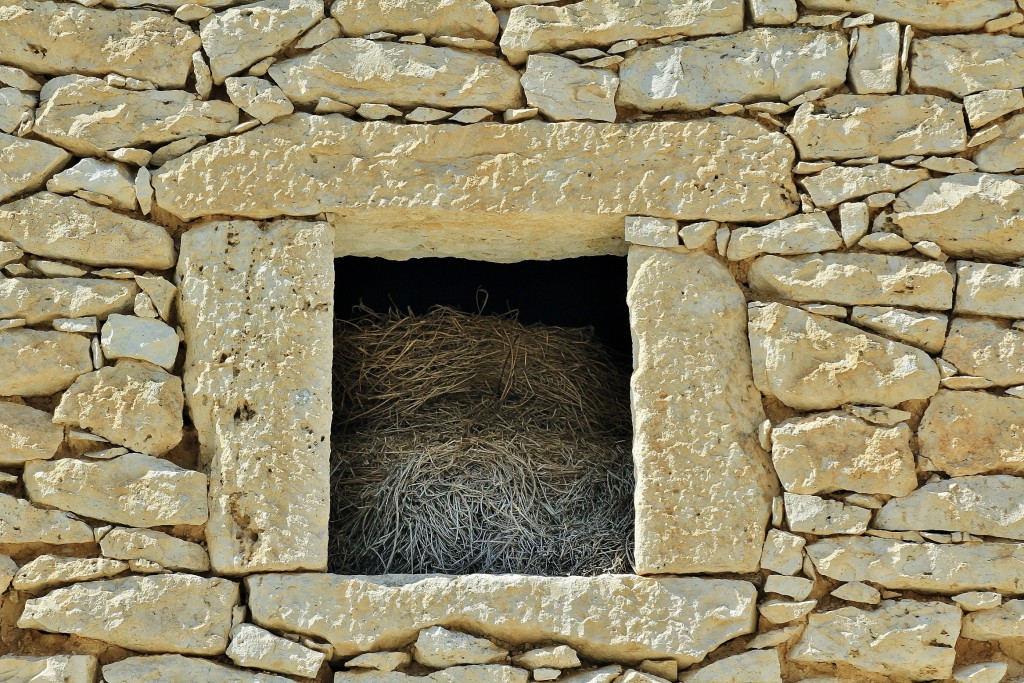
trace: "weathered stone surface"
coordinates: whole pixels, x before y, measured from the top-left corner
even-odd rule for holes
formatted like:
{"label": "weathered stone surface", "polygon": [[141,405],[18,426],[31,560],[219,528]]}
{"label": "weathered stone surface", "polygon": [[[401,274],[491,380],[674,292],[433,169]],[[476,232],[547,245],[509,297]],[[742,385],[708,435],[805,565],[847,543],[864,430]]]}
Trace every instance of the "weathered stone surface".
{"label": "weathered stone surface", "polygon": [[1001,397],[983,392],[941,391],[933,398],[924,414],[919,429],[920,454],[929,460],[940,470],[954,476],[995,473],[1024,474],[1024,401],[1014,397]]}
{"label": "weathered stone surface", "polygon": [[102,537],[100,547],[104,556],[121,560],[148,560],[170,570],[200,572],[209,571],[209,559],[205,549],[201,546],[152,529],[135,529],[115,528]]}
{"label": "weathered stone surface", "polygon": [[[52,79],[43,87],[34,130],[39,135],[80,155],[99,155],[108,150],[168,142],[193,135],[226,135],[238,122],[238,108],[229,103],[215,100],[204,102],[192,94],[181,90],[149,90],[135,91],[112,87],[99,78],[70,75]],[[115,118],[103,113],[115,110],[118,114]]]}
{"label": "weathered stone surface", "polygon": [[539,109],[547,118],[557,121],[564,121],[578,119],[611,122],[616,120],[616,92],[620,80],[610,70],[586,68],[569,59],[555,55],[541,54],[530,56],[521,79],[528,105]]}
{"label": "weathered stone surface", "polygon": [[211,515],[206,540],[215,572],[231,574],[266,570],[325,569],[327,557],[328,481],[331,392],[333,288],[332,242],[328,224],[286,220],[261,226],[249,221],[211,223],[184,234],[178,272],[181,302],[180,314],[187,344],[184,377],[189,407],[204,457],[210,459]]}
{"label": "weathered stone surface", "polygon": [[425,676],[415,676],[400,672],[361,671],[344,671],[335,673],[333,683],[527,683],[530,677],[530,672],[512,666],[491,664],[492,665],[475,665],[457,666],[429,673]]}
{"label": "weathered stone surface", "polygon": [[810,495],[800,495],[787,492],[784,496],[787,525],[792,532],[820,535],[843,534],[860,534],[866,530],[871,517],[870,510],[850,505],[846,505],[842,502]]}
{"label": "weathered stone surface", "polygon": [[1024,109],[1024,90],[1019,88],[1011,89],[991,89],[964,97],[964,108],[971,128],[978,129],[996,119],[1013,112]]}
{"label": "weathered stone surface", "polygon": [[830,409],[849,403],[893,406],[907,400],[929,398],[937,392],[939,380],[938,370],[930,357],[921,350],[871,334],[837,321],[776,303],[751,308],[749,330],[755,385],[763,393],[777,398],[787,405],[800,410]]}
{"label": "weathered stone surface", "polygon": [[165,229],[158,225],[133,219],[77,198],[44,192],[0,206],[0,239],[13,242],[26,251],[42,257],[65,259],[96,266],[126,266],[161,270],[174,266],[175,256],[173,241]]}
{"label": "weathered stone surface", "polygon": [[[603,660],[673,659],[684,665],[699,661],[719,644],[753,629],[756,591],[751,583],[732,580],[693,578],[653,578],[608,575],[590,578],[471,575],[458,577],[422,576],[349,577],[324,574],[273,574],[248,576],[246,580],[253,621],[262,627],[324,638],[334,646],[336,656],[343,657],[365,651],[398,648],[413,641],[418,631],[433,625],[454,625],[513,644],[556,640],[570,645],[585,656]],[[592,618],[597,605],[602,612],[621,615],[613,622]],[[379,609],[379,604],[391,605],[386,614]]]}
{"label": "weathered stone surface", "polygon": [[735,261],[747,259],[762,254],[794,255],[827,251],[843,248],[843,241],[825,212],[797,214],[759,227],[740,227],[732,231],[727,250],[727,258]]}
{"label": "weathered stone surface", "polygon": [[956,318],[950,327],[943,359],[953,364],[961,374],[984,377],[997,386],[1009,386],[1024,384],[1024,331],[1010,327],[1009,321]]}
{"label": "weathered stone surface", "polygon": [[104,317],[112,313],[130,311],[138,288],[133,282],[121,282],[103,279],[65,278],[9,278],[0,281],[0,318],[24,318],[29,325],[61,318],[74,318],[92,316]]}
{"label": "weathered stone surface", "polygon": [[962,637],[978,641],[992,641],[1010,638],[1021,638],[1024,634],[1024,600],[1009,600],[995,608],[972,613],[964,616]]}
{"label": "weathered stone surface", "polygon": [[630,39],[651,39],[669,36],[694,36],[736,33],[743,29],[744,9],[742,0],[681,0],[638,3],[634,0],[585,0],[562,7],[523,6],[512,9],[500,42],[502,52],[513,65],[525,62],[529,53],[556,52],[579,47],[610,45],[618,41]]}
{"label": "weathered stone surface", "polygon": [[71,194],[82,190],[99,196],[115,208],[128,211],[134,210],[137,204],[134,173],[125,164],[86,157],[74,165],[50,178],[45,185],[48,191],[60,194]]}
{"label": "weathered stone surface", "polygon": [[23,132],[25,126],[32,121],[33,113],[36,103],[36,98],[34,94],[24,93],[14,88],[0,88],[0,131],[7,133]]}
{"label": "weathered stone surface", "polygon": [[853,308],[850,319],[854,324],[867,328],[898,340],[921,348],[930,353],[937,353],[941,351],[946,341],[946,334],[948,319],[944,314],[922,312],[889,307],[858,306]]}
{"label": "weathered stone surface", "polygon": [[800,106],[787,130],[796,145],[801,159],[846,159],[876,156],[889,159],[910,155],[943,154],[962,151],[966,148],[966,126],[961,105],[937,96],[929,95],[884,96],[880,95],[836,95],[817,102],[809,102]]}
{"label": "weathered stone surface", "polygon": [[222,654],[227,646],[233,608],[239,603],[239,588],[236,583],[220,578],[204,578],[183,574],[133,576],[103,581],[88,582],[57,589],[45,596],[28,600],[17,626],[92,638],[140,652],[174,652],[209,655]]}
{"label": "weathered stone surface", "polygon": [[756,650],[724,658],[689,674],[685,674],[681,680],[685,683],[782,683],[780,660],[778,652],[774,650]]}
{"label": "weathered stone surface", "polygon": [[108,460],[81,460],[70,458],[48,461],[29,461],[26,465],[23,479],[28,497],[35,503],[70,511],[85,517],[140,527],[166,526],[178,524],[197,525],[205,523],[208,517],[207,478],[204,474],[181,468],[165,460],[137,453],[130,453]]}
{"label": "weathered stone surface", "polygon": [[782,574],[789,575],[797,573],[801,568],[803,561],[802,551],[807,541],[803,537],[773,528],[768,530],[760,563],[761,568]]}
{"label": "weathered stone surface", "polygon": [[4,39],[0,44],[0,62],[20,67],[34,73],[52,75],[75,73],[102,76],[109,73],[150,81],[159,86],[172,88],[184,86],[191,66],[190,55],[200,47],[200,38],[185,24],[164,13],[146,10],[127,10],[114,12],[72,4],[31,0],[1,0],[0,5],[0,22],[4,27]]}
{"label": "weathered stone surface", "polygon": [[179,340],[174,329],[161,321],[126,315],[112,314],[103,326],[101,334],[101,340],[104,356],[109,359],[128,358],[147,361],[169,370],[174,365],[178,350]]}
{"label": "weathered stone surface", "polygon": [[408,666],[411,662],[411,656],[405,652],[367,652],[346,661],[345,666],[349,668],[360,668],[371,669],[383,672],[390,672],[396,669]]}
{"label": "weathered stone surface", "polygon": [[958,313],[974,314],[1017,319],[1024,318],[1024,268],[1020,268],[996,264],[961,261],[957,263],[958,282],[954,310]]}
{"label": "weathered stone surface", "polygon": [[453,632],[439,626],[436,626],[421,630],[411,650],[415,661],[425,666],[437,669],[466,664],[490,664],[505,661],[509,651],[499,647],[489,640],[458,632]]}
{"label": "weathered stone surface", "polygon": [[20,568],[12,583],[14,589],[32,592],[39,592],[67,584],[111,577],[128,570],[128,564],[117,560],[102,558],[71,558],[48,555],[41,555]]}
{"label": "weathered stone surface", "polygon": [[142,657],[133,657],[105,665],[102,669],[104,680],[108,683],[196,683],[200,681],[204,683],[292,683],[292,679],[270,674],[238,669],[213,662],[209,660],[178,655],[158,655]]}
{"label": "weathered stone surface", "polygon": [[725,103],[773,100],[789,101],[802,93],[819,87],[834,88],[845,83],[847,71],[847,40],[841,32],[792,28],[760,28],[728,36],[681,41],[636,52],[620,65],[621,84],[618,96],[618,103],[644,111],[694,111]]}
{"label": "weathered stone surface", "polygon": [[[514,656],[512,660],[514,664],[530,669],[545,668],[567,669],[580,667],[581,663],[575,650],[565,645],[557,645],[532,649],[522,654]],[[672,665],[677,664],[673,660]]]}
{"label": "weathered stone surface", "polygon": [[4,370],[0,375],[0,396],[47,396],[67,388],[76,378],[92,369],[89,339],[76,334],[26,329],[10,329],[0,331],[0,365]]}
{"label": "weathered stone surface", "polygon": [[71,154],[62,149],[37,140],[25,139],[0,133],[0,203],[25,192],[41,188],[50,176],[61,169],[71,158]]}
{"label": "weathered stone surface", "polygon": [[280,88],[261,78],[248,76],[244,77],[230,77],[225,80],[226,89],[229,97],[234,104],[256,119],[265,124],[277,118],[291,114],[294,110],[293,105]]}
{"label": "weathered stone surface", "polygon": [[91,543],[94,541],[93,531],[87,524],[62,511],[40,509],[32,505],[29,501],[0,493],[0,544],[48,544],[57,545]]}
{"label": "weathered stone surface", "polygon": [[802,0],[802,4],[809,9],[849,11],[859,14],[873,13],[878,18],[896,21],[929,31],[946,32],[961,30],[967,31],[981,28],[990,20],[1015,11],[1013,0],[958,0],[952,4],[942,0]]}
{"label": "weathered stone surface", "polygon": [[801,302],[824,302],[845,305],[894,305],[943,310],[951,309],[953,301],[954,277],[941,262],[898,256],[862,253],[836,253],[784,258],[766,255],[753,263],[747,278],[754,295],[783,298]]}
{"label": "weathered stone surface", "polygon": [[977,173],[968,173],[936,178],[922,182],[901,193],[893,205],[893,221],[900,227],[904,237],[912,241],[929,240],[938,244],[944,253],[956,257],[973,257],[995,260],[1008,260],[1024,256],[1024,180],[1012,176]]}
{"label": "weathered stone surface", "polygon": [[31,460],[52,458],[63,441],[65,429],[53,424],[51,414],[31,407],[10,402],[0,401],[0,465],[16,465]]}
{"label": "weathered stone surface", "polygon": [[308,678],[314,678],[325,660],[324,654],[250,624],[235,625],[231,632],[231,642],[225,654],[237,665]]}
{"label": "weathered stone surface", "polygon": [[494,41],[497,37],[499,25],[497,17],[487,0],[439,0],[433,3],[422,0],[393,0],[387,3],[376,0],[334,0],[330,8],[330,13],[340,24],[344,33],[350,36],[361,36],[382,31],[404,34],[414,34],[421,33],[427,36],[449,36]]}
{"label": "weathered stone surface", "polygon": [[[567,226],[586,225],[569,237],[576,253],[594,253],[583,242],[616,243],[619,251],[625,215],[652,215],[691,220],[774,220],[794,212],[791,170],[794,152],[784,136],[751,122],[736,118],[637,124],[544,123],[456,125],[397,125],[377,122],[357,123],[343,117],[297,114],[233,138],[211,143],[165,165],[154,178],[158,205],[184,219],[216,214],[242,215],[259,218],[334,212],[334,226],[381,233],[375,240],[389,245],[413,222],[419,232],[444,229],[449,235],[482,230],[505,249],[514,241],[565,242],[549,233]],[[417,177],[431,182],[409,182]]]}
{"label": "weathered stone surface", "polygon": [[[962,477],[928,483],[904,498],[896,498],[887,502],[874,518],[875,528],[891,530],[953,531],[1018,540],[1024,540],[1024,478],[1008,475]],[[974,418],[985,419],[982,415]]]}
{"label": "weathered stone surface", "polygon": [[126,359],[118,362],[116,366],[102,368],[79,378],[64,395],[55,412],[54,422],[86,429],[115,443],[145,454],[157,456],[162,455],[178,444],[182,437],[184,400],[180,379],[146,363]]}
{"label": "weathered stone surface", "polygon": [[200,33],[204,50],[208,56],[214,84],[223,83],[226,77],[236,74],[264,58],[275,54],[324,18],[324,5],[318,0],[261,0],[253,3],[231,8],[208,17],[200,23]]}
{"label": "weathered stone surface", "polygon": [[420,45],[374,41],[358,38],[338,38],[309,53],[274,64],[268,73],[295,104],[314,105],[322,96],[354,106],[367,103],[386,102],[394,106],[481,107],[499,111],[523,106],[524,101],[517,71],[498,58],[471,52]]}
{"label": "weathered stone surface", "polygon": [[806,545],[806,552],[820,573],[839,581],[867,581],[890,589],[952,594],[968,590],[992,590],[1015,594],[1024,593],[1024,546],[1018,543],[984,543],[962,544],[907,543],[881,538],[862,536],[824,539]]}
{"label": "weathered stone surface", "polygon": [[907,495],[917,487],[914,457],[909,445],[911,431],[903,422],[889,428],[873,425],[844,412],[836,411],[785,420],[772,429],[772,457],[776,471],[785,490],[800,494],[814,494],[845,490],[869,494]]}
{"label": "weathered stone surface", "polygon": [[789,660],[801,663],[823,662],[848,664],[861,670],[891,676],[904,676],[915,682],[949,678],[957,654],[954,649],[960,630],[961,611],[956,606],[938,602],[894,601],[886,600],[874,611],[848,607],[809,616],[809,623],[789,653]]}
{"label": "weathered stone surface", "polygon": [[775,486],[756,434],[765,417],[752,377],[745,333],[745,304],[743,294],[725,267],[707,254],[683,254],[647,247],[631,247],[629,254],[630,286],[627,294],[636,355],[632,384],[634,427],[633,455],[636,469],[636,571],[641,574],[753,571],[757,568]]}
{"label": "weathered stone surface", "polygon": [[974,160],[980,170],[988,172],[1010,172],[1024,168],[1024,114],[1020,114],[1000,124],[1001,130],[1001,135],[988,145],[978,151],[974,156]]}
{"label": "weathered stone surface", "polygon": [[904,169],[885,164],[874,164],[863,167],[833,166],[815,175],[805,177],[799,182],[807,191],[814,205],[820,208],[829,209],[848,200],[882,192],[897,192],[929,178],[928,172],[923,169]]}
{"label": "weathered stone surface", "polygon": [[922,39],[915,39],[912,44],[911,81],[916,87],[947,91],[961,98],[967,95],[985,90],[1024,87],[1024,37],[1001,35],[964,35],[934,36]]}
{"label": "weathered stone surface", "polygon": [[858,94],[896,93],[900,63],[900,26],[895,21],[874,26],[863,26],[856,28],[853,34],[854,47],[850,57],[849,78],[852,91]]}
{"label": "weathered stone surface", "polygon": [[13,683],[94,683],[98,669],[96,657],[91,655],[58,655],[47,657],[36,657],[12,655],[0,656],[0,677]]}

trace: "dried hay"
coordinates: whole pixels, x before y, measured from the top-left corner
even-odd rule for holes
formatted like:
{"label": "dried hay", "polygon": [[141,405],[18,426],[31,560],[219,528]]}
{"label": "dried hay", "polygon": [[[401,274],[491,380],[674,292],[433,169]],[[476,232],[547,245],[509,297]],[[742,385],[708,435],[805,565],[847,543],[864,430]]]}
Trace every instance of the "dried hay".
{"label": "dried hay", "polygon": [[335,325],[334,416],[332,443],[331,571],[350,574],[417,573],[520,573],[549,576],[632,572],[633,479],[627,369],[585,330],[521,324],[512,316],[472,315],[441,306],[422,316],[361,312],[359,319]]}

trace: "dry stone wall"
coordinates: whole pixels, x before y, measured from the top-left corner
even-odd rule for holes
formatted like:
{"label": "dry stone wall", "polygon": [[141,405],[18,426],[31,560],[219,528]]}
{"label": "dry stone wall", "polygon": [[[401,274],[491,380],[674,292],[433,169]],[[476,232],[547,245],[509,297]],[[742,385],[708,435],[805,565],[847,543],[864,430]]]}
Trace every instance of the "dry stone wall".
{"label": "dry stone wall", "polygon": [[[0,0],[0,680],[51,683],[334,681],[338,683],[702,683],[1024,681],[1024,149],[1024,6],[1017,0],[237,0]],[[634,350],[635,574],[586,578],[507,576],[338,576],[326,574],[333,256],[450,257],[505,261],[626,253]]]}

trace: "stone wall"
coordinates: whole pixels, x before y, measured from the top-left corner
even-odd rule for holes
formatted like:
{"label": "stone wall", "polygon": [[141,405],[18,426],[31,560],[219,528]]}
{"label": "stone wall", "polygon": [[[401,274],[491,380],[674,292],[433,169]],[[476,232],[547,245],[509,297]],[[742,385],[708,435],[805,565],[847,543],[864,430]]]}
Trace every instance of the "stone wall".
{"label": "stone wall", "polygon": [[[250,4],[228,0],[0,0],[0,680],[63,683],[333,681],[337,683],[774,683],[804,681],[1024,681],[1024,187],[1024,6],[1017,0],[260,0]],[[505,576],[338,576],[326,574],[333,256],[449,256],[500,261],[627,253],[635,370],[636,574],[588,578]]]}

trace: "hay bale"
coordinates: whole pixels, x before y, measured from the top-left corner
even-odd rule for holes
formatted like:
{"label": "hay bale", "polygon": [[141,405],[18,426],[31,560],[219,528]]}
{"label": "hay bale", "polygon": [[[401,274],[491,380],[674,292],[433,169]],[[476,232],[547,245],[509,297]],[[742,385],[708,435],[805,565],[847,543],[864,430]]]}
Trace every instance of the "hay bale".
{"label": "hay bale", "polygon": [[587,575],[632,571],[633,491],[628,369],[585,330],[521,324],[512,316],[473,315],[440,306],[423,316],[364,313],[356,320],[338,323],[335,331],[334,420],[332,452],[331,572],[355,574],[410,573],[518,573],[548,575]]}

